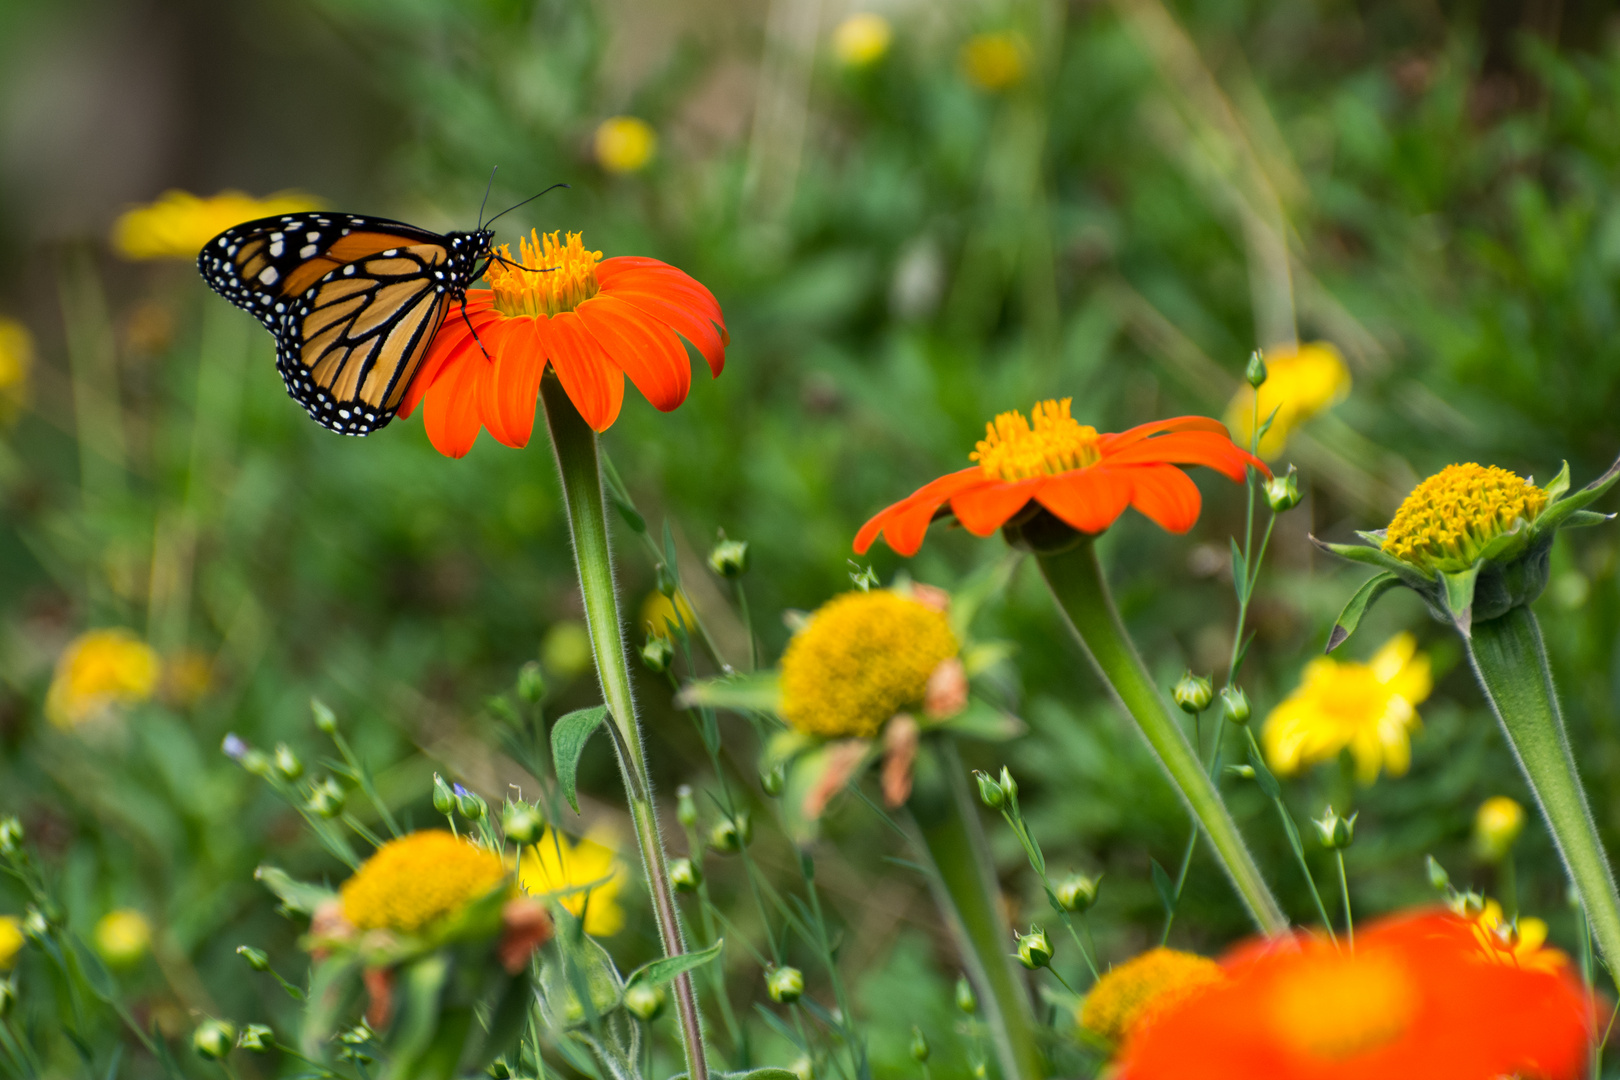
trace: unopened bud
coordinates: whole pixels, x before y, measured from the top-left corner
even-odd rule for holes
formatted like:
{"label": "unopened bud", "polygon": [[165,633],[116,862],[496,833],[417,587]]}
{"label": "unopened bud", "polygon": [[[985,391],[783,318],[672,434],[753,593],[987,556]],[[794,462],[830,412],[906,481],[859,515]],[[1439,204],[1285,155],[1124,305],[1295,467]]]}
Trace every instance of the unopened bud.
{"label": "unopened bud", "polygon": [[624,999],[625,1008],[642,1022],[651,1022],[661,1015],[667,1005],[667,996],[664,990],[660,987],[638,980],[626,989]]}
{"label": "unopened bud", "polygon": [[1007,767],[1003,765],[998,778],[998,783],[1008,803],[1016,804],[1018,792],[1018,786]]}
{"label": "unopened bud", "polygon": [[1484,896],[1472,890],[1454,895],[1450,901],[1450,906],[1455,913],[1467,919],[1477,919],[1485,910],[1486,905]]}
{"label": "unopened bud", "polygon": [[691,787],[684,784],[678,786],[676,790],[677,800],[677,819],[684,827],[689,828],[694,827],[698,819],[698,815]]}
{"label": "unopened bud", "polygon": [[975,770],[974,775],[977,783],[981,800],[988,808],[999,809],[1005,805],[1005,794],[995,779],[984,772]]}
{"label": "unopened bud", "polygon": [[1176,704],[1183,712],[1196,715],[1209,707],[1213,698],[1212,682],[1209,678],[1196,676],[1188,670],[1173,688],[1173,698]]}
{"label": "unopened bud", "polygon": [[304,769],[303,763],[286,743],[280,743],[275,748],[273,761],[276,770],[287,782],[295,781],[303,775]]}
{"label": "unopened bud", "polygon": [[498,1058],[485,1069],[486,1074],[493,1080],[509,1080],[512,1075],[510,1068],[504,1060]]}
{"label": "unopened bud", "polygon": [[785,786],[786,767],[784,762],[778,761],[768,769],[761,771],[760,778],[761,786],[766,795],[774,798],[781,794]]}
{"label": "unopened bud", "polygon": [[1339,817],[1330,804],[1322,819],[1312,819],[1321,844],[1329,850],[1341,850],[1348,847],[1353,843],[1355,822],[1357,814],[1353,813],[1347,818]]}
{"label": "unopened bud", "polygon": [[453,788],[457,812],[462,816],[473,821],[481,820],[487,812],[487,805],[481,797],[457,783]]}
{"label": "unopened bud", "polygon": [[657,674],[667,672],[673,662],[675,654],[674,646],[667,637],[655,633],[649,635],[640,652],[643,664],[651,671]]}
{"label": "unopened bud", "polygon": [[1084,912],[1095,904],[1100,880],[1079,874],[1072,874],[1057,884],[1054,891],[1060,906],[1067,912]]}
{"label": "unopened bud", "polygon": [[729,579],[739,578],[746,573],[749,565],[749,544],[745,541],[722,539],[711,549],[708,558],[709,567],[719,576]]}
{"label": "unopened bud", "polygon": [[955,1005],[963,1013],[971,1016],[976,1014],[978,1010],[978,1003],[971,984],[964,974],[957,981],[955,989]]}
{"label": "unopened bud", "polygon": [[1257,389],[1266,381],[1268,373],[1261,350],[1255,350],[1249,359],[1245,369],[1245,378],[1250,386]]}
{"label": "unopened bud", "polygon": [[1431,886],[1438,891],[1445,891],[1450,885],[1449,874],[1433,856],[1429,854],[1426,858],[1426,868],[1428,880]]}
{"label": "unopened bud", "polygon": [[914,1025],[912,1029],[912,1036],[909,1048],[912,1058],[919,1063],[925,1063],[929,1058],[931,1051],[927,1040],[920,1028]]}
{"label": "unopened bud", "polygon": [[275,1047],[275,1037],[272,1029],[265,1025],[259,1024],[246,1025],[236,1039],[236,1047],[256,1053],[266,1053]]}
{"label": "unopened bud", "polygon": [[335,714],[329,707],[317,699],[311,699],[311,706],[314,722],[318,730],[328,735],[335,734],[338,726]]}
{"label": "unopened bud", "polygon": [[545,697],[546,687],[542,666],[537,660],[530,660],[521,667],[518,674],[516,688],[519,698],[530,704],[536,704]]}
{"label": "unopened bud", "polygon": [[0,855],[11,856],[21,850],[25,837],[25,831],[19,819],[13,815],[0,820]]}
{"label": "unopened bud", "polygon": [[1287,473],[1279,476],[1274,476],[1265,483],[1265,495],[1270,509],[1275,513],[1283,513],[1297,506],[1302,499],[1294,469],[1291,466]]}
{"label": "unopened bud", "polygon": [[502,830],[506,839],[519,845],[530,845],[538,841],[544,833],[546,823],[544,817],[536,806],[520,802],[509,802],[503,807]]}
{"label": "unopened bud", "polygon": [[1257,776],[1256,771],[1252,765],[1244,764],[1228,765],[1225,770],[1231,775],[1241,779],[1252,780]]}
{"label": "unopened bud", "polygon": [[217,1019],[207,1019],[195,1029],[192,1041],[195,1052],[206,1059],[218,1060],[227,1056],[233,1047],[236,1034],[235,1026],[228,1021]]}
{"label": "unopened bud", "polygon": [[1497,863],[1507,856],[1523,829],[1525,822],[1524,809],[1517,801],[1505,796],[1496,796],[1484,801],[1477,811],[1474,826],[1474,846],[1476,854],[1486,862]]}
{"label": "unopened bud", "polygon": [[709,842],[712,848],[721,854],[732,854],[747,846],[752,838],[752,828],[750,816],[746,811],[739,811],[734,817],[724,818],[715,824],[710,833]]}
{"label": "unopened bud", "polygon": [[696,892],[703,882],[703,876],[700,869],[688,858],[676,858],[669,863],[669,873],[673,887],[679,892],[690,893]]}
{"label": "unopened bud", "polygon": [[789,1069],[798,1080],[815,1080],[815,1071],[814,1064],[811,1058],[807,1056],[801,1056],[790,1065]]}
{"label": "unopened bud", "polygon": [[772,1000],[782,1004],[791,1004],[801,999],[804,989],[804,975],[799,969],[788,966],[773,968],[767,975],[767,991]]}
{"label": "unopened bud", "polygon": [[346,793],[332,778],[326,778],[314,785],[306,804],[306,809],[317,816],[326,819],[334,818],[341,813],[346,802]]}
{"label": "unopened bud", "polygon": [[264,972],[270,970],[270,964],[267,954],[263,951],[243,944],[236,949],[236,953],[255,971]]}
{"label": "unopened bud", "polygon": [[1222,715],[1225,720],[1239,726],[1247,724],[1251,716],[1251,707],[1245,692],[1239,687],[1227,685],[1220,693]]}
{"label": "unopened bud", "polygon": [[450,786],[436,772],[433,776],[433,786],[432,801],[435,811],[446,816],[451,813],[455,806],[455,796]]}
{"label": "unopened bud", "polygon": [[1049,965],[1053,954],[1053,950],[1049,938],[1040,926],[1031,926],[1029,933],[1017,936],[1017,958],[1026,969],[1035,970]]}

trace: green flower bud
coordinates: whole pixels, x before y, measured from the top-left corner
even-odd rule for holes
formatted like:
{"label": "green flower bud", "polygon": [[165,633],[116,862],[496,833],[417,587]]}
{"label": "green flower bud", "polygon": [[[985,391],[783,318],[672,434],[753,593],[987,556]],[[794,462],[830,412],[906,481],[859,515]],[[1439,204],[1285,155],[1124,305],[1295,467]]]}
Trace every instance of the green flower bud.
{"label": "green flower bud", "polygon": [[727,540],[722,538],[711,550],[708,557],[708,565],[718,575],[727,579],[736,579],[746,573],[749,565],[749,544],[744,541]]}
{"label": "green flower bud", "polygon": [[930,1046],[920,1027],[914,1025],[912,1029],[912,1037],[909,1048],[912,1058],[919,1063],[925,1063],[930,1055]]}
{"label": "green flower bud", "polygon": [[1005,794],[996,780],[984,772],[976,770],[974,776],[977,782],[981,800],[988,808],[999,809],[1005,805]]}
{"label": "green flower bud", "polygon": [[1275,513],[1283,513],[1297,506],[1302,498],[1298,485],[1295,469],[1291,467],[1286,474],[1274,477],[1265,482],[1265,494],[1270,509]]}
{"label": "green flower bud", "polygon": [[978,1003],[971,984],[964,974],[957,981],[955,989],[955,1004],[960,1011],[970,1016],[975,1015],[978,1010]]}
{"label": "green flower bud", "polygon": [[0,855],[11,856],[17,853],[22,847],[25,837],[24,829],[18,818],[13,815],[0,820]]}
{"label": "green flower bud", "polygon": [[481,797],[457,783],[453,788],[458,813],[462,816],[473,821],[481,820],[487,812],[487,805]]}
{"label": "green flower bud", "polygon": [[317,816],[326,819],[334,818],[341,813],[346,802],[346,792],[332,778],[326,778],[314,785],[306,804],[306,809]]}
{"label": "green flower bud", "polygon": [[1449,905],[1455,913],[1467,919],[1473,920],[1478,918],[1485,910],[1485,898],[1480,893],[1471,890],[1457,894],[1450,899]]}
{"label": "green flower bud", "polygon": [[1174,687],[1173,697],[1176,704],[1184,713],[1197,714],[1208,708],[1213,698],[1212,682],[1209,678],[1196,676],[1188,670]]}
{"label": "green flower bud", "polygon": [[1249,722],[1251,715],[1250,704],[1245,693],[1241,688],[1229,685],[1221,690],[1220,695],[1221,707],[1223,718],[1236,725],[1241,726]]}
{"label": "green flower bud", "polygon": [[747,846],[752,838],[751,818],[747,811],[740,811],[732,818],[725,818],[716,823],[710,831],[709,841],[710,847],[722,854],[732,854]]}
{"label": "green flower bud", "polygon": [[1018,786],[1011,775],[1007,767],[1003,766],[997,781],[1008,802],[1016,804],[1018,792]]}
{"label": "green flower bud", "polygon": [[667,637],[654,633],[649,636],[639,652],[643,663],[650,671],[659,674],[667,672],[674,660],[675,652],[674,647]]}
{"label": "green flower bud", "polygon": [[274,751],[274,767],[281,777],[289,782],[298,780],[304,773],[303,763],[286,743],[278,743]]}
{"label": "green flower bud", "polygon": [[774,798],[781,794],[785,786],[786,767],[784,762],[779,761],[767,770],[762,770],[760,774],[760,780],[762,788],[767,795]]}
{"label": "green flower bud", "polygon": [[1017,936],[1017,956],[1020,963],[1028,969],[1034,970],[1049,966],[1053,954],[1053,950],[1049,939],[1041,927],[1032,925],[1028,934]]}
{"label": "green flower bud", "polygon": [[639,980],[625,989],[624,1004],[629,1012],[643,1022],[651,1022],[661,1015],[667,1003],[667,993],[660,987]]}
{"label": "green flower bud", "polygon": [[981,1060],[973,1063],[971,1072],[974,1080],[987,1080],[988,1076],[987,1063]]}
{"label": "green flower bud", "polygon": [[485,1069],[486,1074],[493,1080],[509,1080],[512,1075],[510,1068],[504,1060],[498,1058]]}
{"label": "green flower bud", "polygon": [[773,968],[767,975],[767,991],[772,1000],[782,1004],[791,1004],[801,999],[804,989],[804,975],[799,969],[789,966]]}
{"label": "green flower bud", "polygon": [[1347,818],[1339,817],[1330,804],[1322,819],[1313,819],[1312,823],[1315,827],[1320,841],[1324,847],[1330,850],[1341,850],[1348,847],[1353,843],[1355,822],[1357,814],[1353,813]]}
{"label": "green flower bud", "polygon": [[687,858],[677,858],[669,862],[669,873],[673,887],[679,892],[690,893],[696,892],[703,882],[703,876],[699,867]]}
{"label": "green flower bud", "polygon": [[1450,887],[1450,881],[1449,874],[1432,855],[1427,855],[1426,860],[1426,868],[1428,881],[1433,888],[1438,891],[1444,891]]}
{"label": "green flower bud", "polygon": [[793,1072],[798,1080],[815,1080],[815,1071],[814,1064],[811,1058],[807,1056],[801,1056],[789,1066],[789,1071]]}
{"label": "green flower bud", "polygon": [[[1245,369],[1245,379],[1251,387],[1258,389],[1267,380],[1267,369],[1263,357],[1263,353],[1259,350],[1255,350],[1251,355]],[[1263,417],[1258,419],[1263,421]]]}
{"label": "green flower bud", "polygon": [[542,666],[537,660],[530,660],[521,667],[518,674],[516,688],[519,698],[530,704],[536,704],[545,697],[546,687]]}
{"label": "green flower bud", "polygon": [[446,816],[451,813],[455,805],[455,798],[450,786],[435,772],[433,778],[433,786],[432,801],[435,811]]}
{"label": "green flower bud", "polygon": [[273,769],[273,763],[269,757],[257,749],[249,748],[244,751],[237,760],[243,769],[253,775],[261,777],[269,777]]}
{"label": "green flower bud", "polygon": [[1060,905],[1066,912],[1084,912],[1094,905],[1098,894],[1099,880],[1080,874],[1072,874],[1057,884],[1054,891]]}
{"label": "green flower bud", "polygon": [[694,827],[698,819],[697,809],[693,797],[693,792],[690,786],[684,784],[677,787],[676,791],[677,799],[677,819],[684,827],[689,828]]}
{"label": "green flower bud", "polygon": [[259,1024],[246,1025],[237,1038],[236,1044],[238,1048],[248,1050],[255,1053],[266,1053],[275,1047],[275,1037],[272,1029],[265,1025]]}
{"label": "green flower bud", "polygon": [[1252,765],[1244,764],[1226,766],[1226,771],[1231,775],[1241,779],[1252,780],[1256,778],[1256,773]]}
{"label": "green flower bud", "polygon": [[207,1019],[196,1028],[193,1035],[192,1044],[196,1053],[209,1060],[218,1060],[227,1056],[233,1047],[236,1034],[235,1026],[228,1021],[217,1019]]}
{"label": "green flower bud", "polygon": [[665,563],[659,562],[656,568],[656,585],[657,591],[667,598],[673,598],[679,587],[678,578]]}
{"label": "green flower bud", "polygon": [[270,963],[267,955],[264,951],[245,945],[240,945],[235,951],[254,971],[263,972],[270,970]]}
{"label": "green flower bud", "polygon": [[505,839],[520,845],[529,845],[538,841],[544,832],[546,822],[544,816],[536,806],[520,802],[509,802],[503,807],[502,828]]}
{"label": "green flower bud", "polygon": [[56,915],[54,910],[48,911],[32,905],[26,909],[22,919],[22,929],[27,936],[33,939],[42,939],[49,934]]}
{"label": "green flower bud", "polygon": [[312,698],[310,703],[315,724],[318,730],[330,736],[336,734],[338,726],[337,719],[332,710],[321,701]]}

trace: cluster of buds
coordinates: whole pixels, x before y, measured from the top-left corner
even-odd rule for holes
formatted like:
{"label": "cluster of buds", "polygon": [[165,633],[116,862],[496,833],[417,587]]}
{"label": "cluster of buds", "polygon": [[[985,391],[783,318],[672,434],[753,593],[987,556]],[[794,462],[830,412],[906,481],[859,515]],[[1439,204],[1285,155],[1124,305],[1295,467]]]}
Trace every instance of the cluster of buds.
{"label": "cluster of buds", "polygon": [[974,776],[977,782],[981,801],[988,807],[998,810],[1008,805],[1016,809],[1017,803],[1018,786],[1007,768],[1003,766],[998,777],[994,778],[981,771],[975,771]]}
{"label": "cluster of buds", "polygon": [[483,799],[460,784],[447,784],[436,772],[433,777],[433,789],[432,802],[436,811],[447,816],[454,812],[471,821],[482,820],[487,815],[488,807]]}

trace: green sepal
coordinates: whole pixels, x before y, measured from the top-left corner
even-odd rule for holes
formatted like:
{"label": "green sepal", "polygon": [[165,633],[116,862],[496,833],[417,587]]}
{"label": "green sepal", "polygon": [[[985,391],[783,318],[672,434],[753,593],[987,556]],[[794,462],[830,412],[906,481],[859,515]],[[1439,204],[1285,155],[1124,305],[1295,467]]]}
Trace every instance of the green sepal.
{"label": "green sepal", "polygon": [[1380,549],[1387,538],[1387,528],[1374,530],[1356,530],[1355,534],[1367,543]]}
{"label": "green sepal", "polygon": [[1310,539],[1319,549],[1345,559],[1395,574],[1408,584],[1415,588],[1421,583],[1432,583],[1434,579],[1432,574],[1421,568],[1398,559],[1375,547],[1352,544],[1338,544],[1326,542],[1311,535]]}
{"label": "green sepal", "polygon": [[679,976],[702,966],[719,957],[724,946],[724,938],[720,938],[713,945],[706,949],[651,961],[634,970],[625,981],[628,986],[642,981],[655,987],[672,980]]}
{"label": "green sepal", "polygon": [[316,885],[296,880],[279,868],[265,863],[255,870],[254,877],[276,895],[286,912],[310,916],[324,903],[337,899],[338,895],[335,891]]}
{"label": "green sepal", "polygon": [[1331,631],[1324,652],[1331,653],[1353,634],[1362,618],[1376,600],[1392,588],[1403,584],[1400,576],[1392,572],[1384,571],[1367,580],[1352,596],[1339,615]]}
{"label": "green sepal", "polygon": [[770,670],[688,683],[675,697],[676,708],[710,707],[740,712],[756,712],[779,713],[781,706],[780,678],[776,671]]}
{"label": "green sepal", "polygon": [[1486,563],[1482,558],[1466,570],[1442,573],[1443,588],[1441,596],[1447,613],[1458,630],[1465,638],[1471,635],[1475,589],[1481,568]]}
{"label": "green sepal", "polygon": [[1566,459],[1562,464],[1561,470],[1548,484],[1544,485],[1542,489],[1548,498],[1550,502],[1555,502],[1568,490],[1570,483],[1570,469]]}
{"label": "green sepal", "polygon": [[1579,510],[1565,517],[1561,527],[1566,529],[1571,528],[1587,527],[1602,524],[1614,520],[1616,514],[1606,514],[1584,510]]}
{"label": "green sepal", "polygon": [[1602,475],[1584,488],[1547,506],[1533,524],[1535,532],[1542,533],[1560,527],[1566,519],[1603,495],[1620,479],[1620,459]]}
{"label": "green sepal", "polygon": [[1027,726],[1020,718],[973,696],[960,712],[928,726],[930,730],[949,731],[960,736],[993,742],[1006,741],[1020,736],[1028,730]]}
{"label": "green sepal", "polygon": [[606,719],[608,710],[605,704],[575,711],[559,719],[553,727],[551,734],[553,762],[559,786],[565,798],[576,814],[580,813],[576,791],[576,776],[578,762],[589,739]]}

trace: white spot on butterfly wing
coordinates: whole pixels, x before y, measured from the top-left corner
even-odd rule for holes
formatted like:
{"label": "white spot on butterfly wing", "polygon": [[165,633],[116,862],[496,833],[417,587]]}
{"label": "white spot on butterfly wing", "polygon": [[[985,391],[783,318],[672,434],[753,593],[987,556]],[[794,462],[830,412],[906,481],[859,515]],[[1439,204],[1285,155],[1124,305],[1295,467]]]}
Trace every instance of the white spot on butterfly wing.
{"label": "white spot on butterfly wing", "polygon": [[268,266],[263,269],[258,276],[258,280],[266,286],[274,285],[279,279],[280,275],[278,270],[272,266]]}

